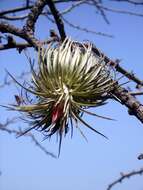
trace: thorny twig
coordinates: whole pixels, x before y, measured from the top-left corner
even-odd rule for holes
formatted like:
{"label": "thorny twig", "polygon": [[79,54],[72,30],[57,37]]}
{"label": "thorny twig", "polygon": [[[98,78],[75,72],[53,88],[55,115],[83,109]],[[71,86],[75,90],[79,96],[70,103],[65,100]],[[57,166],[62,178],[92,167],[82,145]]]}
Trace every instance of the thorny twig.
{"label": "thorny twig", "polygon": [[137,175],[142,175],[143,173],[143,168],[141,168],[141,169],[127,173],[126,174],[122,173],[121,172],[121,176],[116,180],[110,184],[108,185],[107,190],[111,190],[111,188],[117,184],[122,182],[123,180],[131,177]]}

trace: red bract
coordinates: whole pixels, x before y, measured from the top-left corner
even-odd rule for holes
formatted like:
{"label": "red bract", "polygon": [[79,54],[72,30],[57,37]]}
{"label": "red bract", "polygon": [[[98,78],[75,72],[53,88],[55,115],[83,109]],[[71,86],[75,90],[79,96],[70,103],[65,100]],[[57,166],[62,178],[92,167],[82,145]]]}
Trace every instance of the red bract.
{"label": "red bract", "polygon": [[59,104],[53,107],[52,118],[52,123],[56,123],[59,119],[60,118],[63,116],[63,105]]}

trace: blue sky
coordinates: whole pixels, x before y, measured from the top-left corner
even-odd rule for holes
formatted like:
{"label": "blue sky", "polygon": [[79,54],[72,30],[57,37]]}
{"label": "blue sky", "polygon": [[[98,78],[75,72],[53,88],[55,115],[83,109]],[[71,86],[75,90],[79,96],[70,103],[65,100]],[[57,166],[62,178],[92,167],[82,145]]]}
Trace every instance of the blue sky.
{"label": "blue sky", "polygon": [[[125,107],[116,102],[110,102],[101,108],[95,109],[96,113],[114,118],[118,121],[108,121],[87,116],[84,117],[91,125],[109,137],[108,141],[82,126],[81,127],[89,140],[87,144],[78,131],[74,129],[74,137],[71,139],[69,134],[63,141],[62,149],[60,159],[54,159],[48,156],[34,145],[29,138],[22,137],[17,139],[13,135],[9,135],[3,132],[0,133],[0,169],[2,172],[2,176],[0,176],[0,189],[3,190],[40,190],[38,189],[47,190],[71,190],[75,189],[82,190],[105,190],[108,184],[118,177],[121,172],[125,172],[142,167],[143,161],[138,161],[137,156],[143,152],[143,126],[134,116],[129,116]],[[83,6],[81,8],[77,8],[73,13],[66,16],[71,22],[86,28],[115,35],[113,39],[82,32],[71,28],[67,26],[66,31],[69,36],[78,41],[88,40],[92,42],[106,54],[113,59],[117,58],[122,59],[121,63],[123,67],[137,74],[142,80],[143,76],[142,56],[143,54],[143,18],[111,13],[107,15],[111,25],[106,24],[100,15],[96,15],[94,8]],[[5,75],[5,69],[7,69],[15,76],[28,69],[29,65],[23,53],[19,54],[14,50],[9,50],[4,52],[0,52],[0,80],[2,81]],[[116,190],[134,189],[139,190],[143,190],[143,183],[142,176],[137,176],[125,181],[114,188]],[[57,28],[51,25],[45,18],[41,17],[36,25],[37,38],[42,39],[48,38],[50,28]],[[0,104],[10,103],[14,101],[14,95],[19,89],[13,85],[0,90]],[[129,5],[124,3],[118,4],[105,1],[108,6],[119,8],[127,9],[131,11],[143,11],[143,7],[136,6],[131,8]],[[56,153],[58,144],[54,138],[50,141],[41,142],[50,151]],[[19,1],[1,0],[0,5],[1,9],[17,6]],[[0,120],[4,121],[8,116],[11,117],[15,114],[0,107]],[[27,125],[20,121],[17,125],[12,125],[11,128],[15,128],[20,127],[24,129]],[[43,136],[34,132],[40,142]],[[130,83],[127,85],[134,87],[134,84]],[[30,51],[31,56],[34,56],[32,51]],[[21,23],[15,23],[19,26]],[[141,96],[139,100],[143,100]]]}

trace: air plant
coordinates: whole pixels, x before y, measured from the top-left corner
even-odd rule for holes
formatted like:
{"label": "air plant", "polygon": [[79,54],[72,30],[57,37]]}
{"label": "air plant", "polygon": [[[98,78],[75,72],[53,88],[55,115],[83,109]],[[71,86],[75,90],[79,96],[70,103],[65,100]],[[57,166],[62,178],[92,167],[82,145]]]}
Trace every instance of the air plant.
{"label": "air plant", "polygon": [[[82,117],[83,113],[89,114],[106,119],[110,119],[110,118],[98,115],[87,110],[91,107],[103,106],[107,102],[105,102],[111,93],[115,86],[115,79],[114,81],[115,74],[111,68],[104,62],[104,58],[98,56],[92,52],[92,44],[85,45],[81,43],[77,43],[73,41],[68,38],[66,38],[64,42],[60,44],[55,45],[51,44],[45,49],[44,47],[39,49],[38,58],[38,69],[34,69],[31,63],[31,69],[32,77],[31,84],[27,87],[24,85],[22,85],[18,82],[11,76],[20,86],[24,89],[25,93],[22,98],[23,100],[21,104],[13,105],[12,109],[16,110],[25,114],[27,118],[30,118],[29,122],[31,127],[24,131],[23,135],[32,129],[36,129],[43,132],[45,136],[45,139],[50,137],[56,133],[59,138],[59,155],[63,135],[66,135],[70,127],[72,132],[74,126],[79,129],[82,135],[84,136],[78,125],[79,122],[86,126],[86,127],[99,134],[106,138],[108,138],[88,124]],[[34,98],[32,101],[29,97],[30,93]]]}

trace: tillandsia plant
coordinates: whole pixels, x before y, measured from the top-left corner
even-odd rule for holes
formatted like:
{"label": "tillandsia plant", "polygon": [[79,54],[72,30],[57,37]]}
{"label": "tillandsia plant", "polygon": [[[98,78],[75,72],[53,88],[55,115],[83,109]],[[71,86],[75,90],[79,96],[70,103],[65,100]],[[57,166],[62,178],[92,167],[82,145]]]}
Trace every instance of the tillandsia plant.
{"label": "tillandsia plant", "polygon": [[[89,111],[88,108],[100,106],[104,105],[107,98],[111,95],[113,90],[115,86],[115,74],[111,68],[104,62],[104,58],[96,55],[92,52],[92,44],[85,45],[81,43],[77,43],[73,41],[68,38],[66,38],[64,42],[60,44],[55,45],[51,44],[46,48],[39,49],[38,58],[38,69],[34,69],[31,63],[32,81],[28,88],[24,85],[22,85],[18,82],[11,76],[25,91],[25,95],[22,96],[23,101],[21,104],[13,105],[12,109],[19,111],[26,114],[26,117],[32,119],[29,120],[31,127],[24,131],[23,135],[34,128],[39,130],[43,132],[46,138],[50,137],[56,133],[59,138],[59,155],[63,135],[67,134],[69,127],[71,128],[71,135],[73,128],[74,124],[80,131],[83,136],[85,136],[79,128],[78,123],[80,122],[90,129],[106,138],[104,135],[95,129],[82,119],[83,112],[91,115],[100,117],[106,119],[110,119],[110,118],[98,115]],[[29,100],[29,94],[34,95],[34,100]]]}

